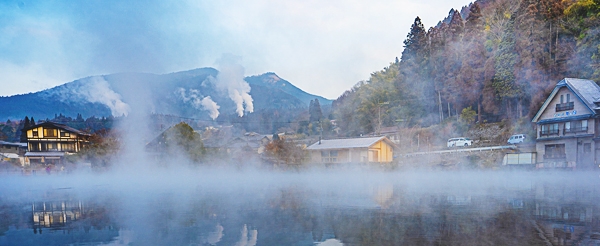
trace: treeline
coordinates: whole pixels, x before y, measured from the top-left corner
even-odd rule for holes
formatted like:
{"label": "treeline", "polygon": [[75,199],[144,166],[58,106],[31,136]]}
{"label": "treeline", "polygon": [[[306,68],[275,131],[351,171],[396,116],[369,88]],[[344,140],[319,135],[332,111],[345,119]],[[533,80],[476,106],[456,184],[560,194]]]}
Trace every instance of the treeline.
{"label": "treeline", "polygon": [[382,70],[372,73],[368,81],[361,81],[338,98],[333,104],[334,113],[344,134],[349,136],[378,131],[383,126],[430,126],[458,116],[462,113],[474,114],[473,122],[497,122],[505,119],[530,118],[535,114],[556,83],[566,77],[584,78],[600,82],[600,0],[478,0],[459,11],[451,10],[449,16],[434,27],[425,30],[420,18],[416,18],[406,39],[401,57]]}
{"label": "treeline", "polygon": [[30,119],[27,115],[23,120],[17,121],[11,121],[10,119],[3,123],[0,123],[0,140],[11,142],[24,142],[25,140],[21,130],[40,123],[48,121],[65,125],[85,132],[92,133],[102,130],[112,129],[117,118],[111,116],[98,118],[99,117],[92,116],[84,119],[80,113],[74,118],[59,114],[55,114],[55,118],[51,119],[47,118],[43,120],[36,121],[32,116]]}

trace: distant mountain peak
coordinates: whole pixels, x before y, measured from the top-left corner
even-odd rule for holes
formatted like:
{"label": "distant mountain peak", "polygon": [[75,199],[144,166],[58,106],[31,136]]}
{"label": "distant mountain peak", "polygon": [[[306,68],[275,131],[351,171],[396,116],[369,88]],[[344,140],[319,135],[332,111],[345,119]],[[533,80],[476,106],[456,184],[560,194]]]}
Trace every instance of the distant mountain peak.
{"label": "distant mountain peak", "polygon": [[[207,67],[163,74],[139,73],[121,73],[86,77],[39,92],[0,98],[0,118],[20,119],[27,115],[43,119],[57,114],[72,115],[80,114],[84,117],[97,116],[118,116],[127,115],[132,108],[130,104],[142,100],[146,101],[153,113],[162,114],[169,114],[208,120],[214,120],[218,115],[215,110],[221,111],[225,115],[239,111],[239,103],[231,98],[233,94],[222,88],[224,84],[216,84],[220,72],[214,68]],[[249,102],[253,104],[253,108],[260,110],[302,108],[308,107],[311,100],[318,98],[322,105],[331,104],[332,101],[303,91],[273,72],[243,78],[248,84],[248,99],[242,106],[248,107]]]}
{"label": "distant mountain peak", "polygon": [[280,81],[284,80],[275,73],[273,72],[268,72],[260,75],[250,76],[248,77],[253,78],[259,78],[263,83],[268,84],[275,84]]}

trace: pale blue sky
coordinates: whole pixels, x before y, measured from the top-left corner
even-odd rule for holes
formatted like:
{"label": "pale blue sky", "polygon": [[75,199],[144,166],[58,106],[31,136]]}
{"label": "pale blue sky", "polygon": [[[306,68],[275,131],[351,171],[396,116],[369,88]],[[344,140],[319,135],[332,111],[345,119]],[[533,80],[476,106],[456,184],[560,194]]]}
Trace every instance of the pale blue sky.
{"label": "pale blue sky", "polygon": [[259,0],[183,1],[114,1],[110,0],[82,1],[58,0],[35,1],[23,0],[18,1],[0,0],[0,96],[29,93],[49,88],[84,77],[121,72],[138,72],[167,73],[203,67],[216,67],[215,62],[224,52],[241,56],[246,76],[273,72],[307,92],[334,99],[359,81],[368,79],[371,73],[382,69],[401,54],[403,42],[416,16],[420,16],[427,29],[446,17],[451,8],[459,9],[469,4],[468,0],[346,0],[318,1],[314,0],[292,1]]}

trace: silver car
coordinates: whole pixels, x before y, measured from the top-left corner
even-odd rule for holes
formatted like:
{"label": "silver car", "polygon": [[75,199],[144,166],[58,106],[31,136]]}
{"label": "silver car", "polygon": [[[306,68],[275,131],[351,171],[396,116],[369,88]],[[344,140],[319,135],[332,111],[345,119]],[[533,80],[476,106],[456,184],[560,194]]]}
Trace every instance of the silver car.
{"label": "silver car", "polygon": [[524,134],[514,134],[516,135],[512,135],[507,141],[508,144],[516,144],[523,143],[526,139],[526,135]]}
{"label": "silver car", "polygon": [[470,146],[473,144],[473,140],[468,138],[463,137],[460,137],[456,138],[452,138],[448,139],[447,146],[448,148],[453,147],[463,147]]}

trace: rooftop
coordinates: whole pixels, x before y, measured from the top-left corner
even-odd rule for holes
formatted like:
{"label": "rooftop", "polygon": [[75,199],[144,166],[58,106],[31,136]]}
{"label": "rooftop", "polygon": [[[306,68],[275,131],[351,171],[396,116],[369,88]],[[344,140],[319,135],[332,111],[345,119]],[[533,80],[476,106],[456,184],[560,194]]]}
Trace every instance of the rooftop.
{"label": "rooftop", "polygon": [[306,149],[310,150],[331,149],[337,149],[360,148],[367,148],[378,142],[382,140],[387,139],[386,137],[371,137],[369,138],[360,138],[340,139],[322,140],[311,145]]}

